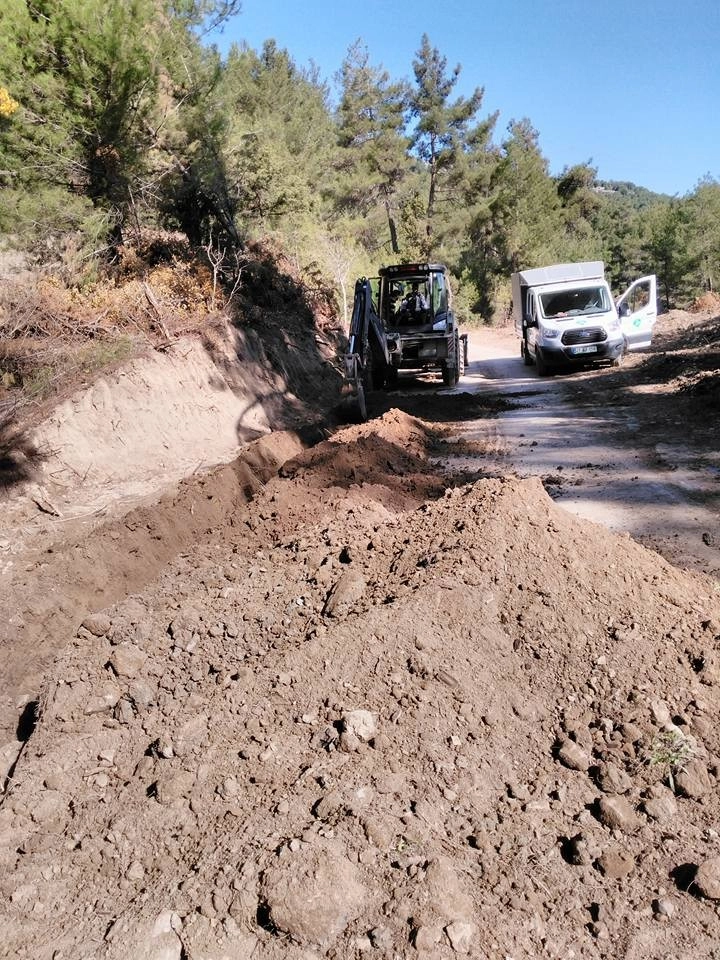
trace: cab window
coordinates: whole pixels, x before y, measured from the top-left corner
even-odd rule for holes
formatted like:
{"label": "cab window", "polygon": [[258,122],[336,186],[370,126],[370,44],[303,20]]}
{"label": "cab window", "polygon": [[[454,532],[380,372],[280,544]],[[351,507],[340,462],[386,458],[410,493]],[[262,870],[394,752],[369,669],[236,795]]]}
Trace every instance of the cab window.
{"label": "cab window", "polygon": [[528,291],[526,296],[525,313],[525,318],[526,323],[531,324],[535,321],[535,314],[534,299],[532,291]]}
{"label": "cab window", "polygon": [[433,314],[436,315],[439,313],[447,312],[448,306],[447,289],[444,276],[440,273],[433,274],[432,289],[432,298],[431,303]]}
{"label": "cab window", "polygon": [[650,282],[637,284],[630,292],[627,299],[630,308],[630,312],[634,313],[648,306],[650,299]]}

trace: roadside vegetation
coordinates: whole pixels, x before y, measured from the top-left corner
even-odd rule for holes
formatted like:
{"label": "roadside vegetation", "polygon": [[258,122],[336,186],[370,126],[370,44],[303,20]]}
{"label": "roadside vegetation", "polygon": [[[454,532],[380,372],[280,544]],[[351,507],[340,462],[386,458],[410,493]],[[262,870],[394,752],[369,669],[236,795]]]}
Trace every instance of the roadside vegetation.
{"label": "roadside vegetation", "polygon": [[405,78],[390,77],[360,40],[351,47],[339,67],[335,100],[325,80],[269,39],[260,51],[236,45],[222,58],[208,37],[241,7],[237,0],[6,0],[0,12],[0,277],[0,402],[5,413],[22,399],[46,396],[70,376],[119,360],[148,343],[157,346],[181,330],[202,326],[236,297],[254,263],[278,249],[299,286],[332,288],[341,325],[346,322],[354,278],[390,262],[418,258],[444,261],[454,273],[458,311],[466,322],[492,322],[506,315],[512,270],[563,260],[603,259],[616,287],[645,272],[657,272],[665,304],[685,304],[716,291],[720,273],[720,183],[706,177],[688,197],[663,197],[633,184],[601,182],[590,162],[570,162],[559,176],[552,176],[530,119],[504,119],[484,112],[482,87],[466,98],[455,92],[459,72],[424,35]]}

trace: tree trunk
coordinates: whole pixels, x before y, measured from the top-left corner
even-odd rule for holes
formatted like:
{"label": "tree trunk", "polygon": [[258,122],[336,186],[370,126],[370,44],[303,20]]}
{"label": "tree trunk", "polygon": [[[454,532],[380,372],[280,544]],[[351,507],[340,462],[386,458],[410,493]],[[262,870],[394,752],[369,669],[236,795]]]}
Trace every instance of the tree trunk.
{"label": "tree trunk", "polygon": [[434,208],[436,192],[436,182],[437,170],[435,157],[433,157],[430,164],[430,182],[426,218],[426,235],[428,239],[428,247],[432,232],[432,221],[434,213]]}
{"label": "tree trunk", "polygon": [[392,213],[388,197],[386,195],[384,200],[390,236],[391,247],[393,254],[399,254],[399,248],[396,223]]}

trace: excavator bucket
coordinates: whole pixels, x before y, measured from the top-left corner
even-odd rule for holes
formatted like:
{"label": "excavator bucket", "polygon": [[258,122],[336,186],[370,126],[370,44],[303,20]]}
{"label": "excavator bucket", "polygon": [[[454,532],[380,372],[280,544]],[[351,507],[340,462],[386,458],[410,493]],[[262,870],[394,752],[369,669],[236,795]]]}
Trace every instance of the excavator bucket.
{"label": "excavator bucket", "polygon": [[362,378],[361,361],[357,354],[346,354],[345,359],[345,376],[342,390],[341,413],[344,420],[353,423],[365,422],[368,418],[365,391]]}

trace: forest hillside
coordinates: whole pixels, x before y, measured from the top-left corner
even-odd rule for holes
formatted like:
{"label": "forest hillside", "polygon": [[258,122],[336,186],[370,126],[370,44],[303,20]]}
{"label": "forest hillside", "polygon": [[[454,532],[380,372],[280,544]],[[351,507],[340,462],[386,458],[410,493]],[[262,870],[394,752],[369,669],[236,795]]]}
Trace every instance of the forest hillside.
{"label": "forest hillside", "polygon": [[236,45],[223,57],[207,38],[241,7],[234,0],[6,0],[0,12],[0,370],[3,411],[54,394],[70,378],[127,358],[143,345],[164,343],[179,330],[204,329],[225,310],[241,325],[288,275],[310,318],[319,306],[344,328],[355,276],[372,273],[383,264],[420,257],[447,262],[454,277],[457,311],[463,321],[494,322],[507,315],[510,273],[515,269],[566,260],[603,259],[616,289],[643,273],[656,272],[665,305],[682,305],[716,290],[720,270],[720,183],[706,177],[687,197],[660,196],[632,183],[599,182],[596,169],[571,157],[561,174],[553,177],[530,118],[501,118],[484,110],[482,86],[465,98],[455,91],[461,67],[452,67],[427,35],[421,36],[406,79],[390,76],[359,40],[338,64],[338,93],[333,98],[326,80],[268,39],[261,50]]}

